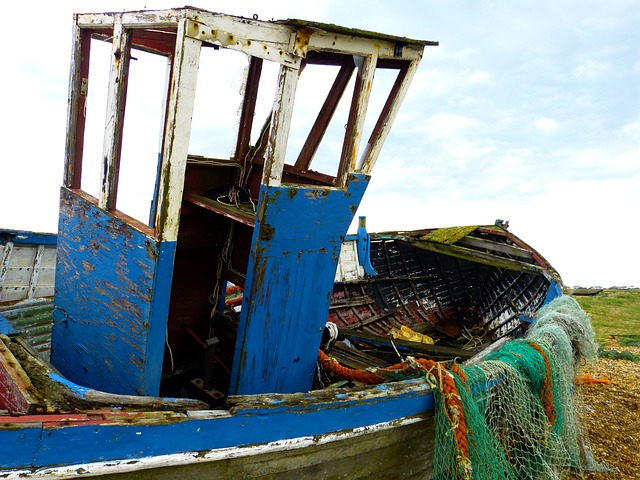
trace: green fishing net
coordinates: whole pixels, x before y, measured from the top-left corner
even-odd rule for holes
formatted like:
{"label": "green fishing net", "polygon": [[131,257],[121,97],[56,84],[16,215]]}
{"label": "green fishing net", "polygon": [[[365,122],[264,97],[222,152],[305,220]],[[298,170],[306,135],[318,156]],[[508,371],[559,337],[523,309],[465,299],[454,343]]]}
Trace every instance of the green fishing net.
{"label": "green fishing net", "polygon": [[509,342],[475,363],[448,369],[446,373],[454,378],[455,389],[434,385],[435,398],[436,438],[433,478],[439,480],[449,479],[482,480],[515,479],[560,479],[569,468],[583,469],[597,466],[591,455],[577,418],[577,394],[574,390],[575,369],[582,360],[596,357],[597,347],[589,318],[575,301],[567,296],[561,296],[541,309],[526,338]]}

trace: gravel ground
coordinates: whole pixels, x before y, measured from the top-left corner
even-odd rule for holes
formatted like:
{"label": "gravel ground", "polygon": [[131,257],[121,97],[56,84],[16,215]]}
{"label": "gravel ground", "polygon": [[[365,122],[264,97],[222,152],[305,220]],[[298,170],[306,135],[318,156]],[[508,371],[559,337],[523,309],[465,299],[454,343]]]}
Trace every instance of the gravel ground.
{"label": "gravel ground", "polygon": [[[633,362],[625,360],[614,360],[600,358],[583,367],[581,374],[587,374],[596,379],[607,378],[612,384],[595,383],[582,386],[583,406],[582,410],[583,420],[595,459],[611,469],[610,473],[586,472],[583,476],[572,474],[567,479],[607,480],[620,479],[640,479],[640,362]],[[621,347],[611,339],[608,347],[621,351],[626,350],[640,356],[640,347]]]}

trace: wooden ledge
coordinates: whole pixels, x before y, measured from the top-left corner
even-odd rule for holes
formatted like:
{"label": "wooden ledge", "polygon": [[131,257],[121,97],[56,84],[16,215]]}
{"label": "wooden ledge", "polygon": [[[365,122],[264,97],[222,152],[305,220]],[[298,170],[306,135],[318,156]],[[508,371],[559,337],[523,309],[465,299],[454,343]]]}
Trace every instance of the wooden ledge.
{"label": "wooden ledge", "polygon": [[205,209],[232,219],[248,226],[253,227],[255,223],[255,213],[248,211],[243,208],[239,208],[235,206],[224,204],[203,196],[190,193],[185,193],[183,199],[190,203],[201,207]]}

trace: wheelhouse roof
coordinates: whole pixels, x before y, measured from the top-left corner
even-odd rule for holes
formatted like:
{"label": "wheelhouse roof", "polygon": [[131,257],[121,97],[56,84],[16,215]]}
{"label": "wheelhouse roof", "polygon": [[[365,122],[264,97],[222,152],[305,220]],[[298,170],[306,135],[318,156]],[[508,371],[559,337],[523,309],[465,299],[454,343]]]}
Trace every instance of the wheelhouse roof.
{"label": "wheelhouse roof", "polygon": [[[267,41],[282,45],[283,51],[305,58],[307,50],[334,50],[340,53],[348,53],[352,49],[354,54],[361,53],[362,45],[357,42],[342,43],[336,40],[343,39],[362,39],[375,44],[378,58],[389,58],[408,57],[402,51],[407,47],[420,55],[424,46],[436,46],[439,42],[415,39],[329,24],[296,19],[274,20],[259,20],[256,16],[249,18],[224,14],[189,6],[163,10],[147,10],[99,13],[84,13],[76,14],[76,20],[79,26],[94,30],[98,36],[102,29],[113,27],[116,17],[124,27],[144,30],[133,36],[133,47],[170,55],[175,35],[175,29],[182,20],[191,21],[187,35],[197,37],[206,42],[226,46],[236,43],[259,42]],[[308,44],[313,33],[316,38]],[[295,39],[291,38],[291,33],[295,33]],[[110,33],[104,30],[105,36]],[[203,27],[198,30],[195,26]]]}

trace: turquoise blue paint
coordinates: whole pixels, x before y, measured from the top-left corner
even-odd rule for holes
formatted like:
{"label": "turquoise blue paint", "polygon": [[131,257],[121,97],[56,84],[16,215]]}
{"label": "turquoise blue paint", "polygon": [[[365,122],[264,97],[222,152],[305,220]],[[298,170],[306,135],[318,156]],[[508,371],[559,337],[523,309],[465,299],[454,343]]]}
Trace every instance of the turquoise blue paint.
{"label": "turquoise blue paint", "polygon": [[7,319],[7,318],[0,314],[0,334],[5,335],[9,335],[14,334],[19,332],[13,328],[13,327]]}
{"label": "turquoise blue paint", "polygon": [[556,298],[562,296],[562,288],[556,282],[552,281],[550,281],[550,283],[548,291],[545,299],[543,303],[543,305],[545,305],[549,303]]}
{"label": "turquoise blue paint", "polygon": [[371,246],[370,236],[364,226],[360,226],[357,232],[358,238],[357,243],[358,259],[359,263],[363,268],[365,274],[371,276],[378,275],[371,263],[371,259],[370,244]]}
{"label": "turquoise blue paint", "polygon": [[72,382],[90,388],[112,393],[157,396],[159,392],[166,325],[176,242],[160,242],[142,233],[82,198],[63,188],[62,192],[57,254],[56,289],[54,304],[51,360],[55,367]]}
{"label": "turquoise blue paint", "polygon": [[[371,254],[370,250],[371,244],[371,238],[364,226],[359,226],[356,234],[347,235],[344,240],[351,241],[357,241],[357,246],[358,262],[360,266],[362,266],[365,274],[371,276],[376,276],[377,274],[371,262]],[[359,217],[362,221],[365,217]]]}
{"label": "turquoise blue paint", "polygon": [[248,394],[274,392],[285,393],[305,391],[311,389],[323,327],[326,322],[337,263],[342,242],[368,183],[369,176],[353,173],[346,190],[291,186],[268,187],[263,185],[260,193],[257,222],[253,236],[231,378],[230,394]]}

